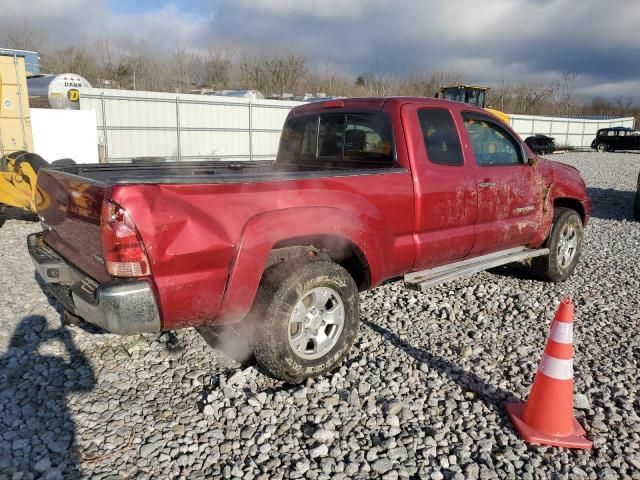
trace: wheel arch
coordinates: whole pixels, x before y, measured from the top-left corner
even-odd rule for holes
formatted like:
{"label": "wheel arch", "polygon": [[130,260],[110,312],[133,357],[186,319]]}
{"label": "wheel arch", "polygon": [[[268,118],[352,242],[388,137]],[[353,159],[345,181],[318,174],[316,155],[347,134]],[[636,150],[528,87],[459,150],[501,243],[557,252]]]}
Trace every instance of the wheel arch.
{"label": "wheel arch", "polygon": [[564,208],[568,208],[576,211],[579,215],[584,226],[586,222],[586,216],[584,207],[582,203],[578,200],[574,198],[564,197],[553,198],[553,204],[554,210],[560,207]]}
{"label": "wheel arch", "polygon": [[371,273],[369,264],[365,255],[360,248],[351,240],[341,235],[326,235],[306,236],[296,237],[282,240],[276,243],[271,250],[269,263],[275,263],[280,256],[280,252],[285,249],[292,253],[286,257],[290,258],[306,254],[304,248],[309,247],[308,251],[327,256],[333,261],[339,264],[349,272],[360,291],[368,289],[371,285]]}
{"label": "wheel arch", "polygon": [[302,207],[264,213],[251,218],[246,224],[236,250],[236,255],[231,265],[221,308],[214,322],[218,324],[234,323],[242,320],[252,305],[265,269],[274,262],[274,251],[285,259],[305,254],[304,246],[311,252],[324,254],[344,267],[351,275],[359,288],[369,287],[379,281],[384,264],[375,230],[366,220],[343,210],[329,207]]}

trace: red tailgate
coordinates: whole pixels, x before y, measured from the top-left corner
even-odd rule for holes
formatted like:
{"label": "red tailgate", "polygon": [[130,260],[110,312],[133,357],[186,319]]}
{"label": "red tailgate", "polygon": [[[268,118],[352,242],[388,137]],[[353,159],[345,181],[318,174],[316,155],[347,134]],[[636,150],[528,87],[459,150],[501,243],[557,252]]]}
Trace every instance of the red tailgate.
{"label": "red tailgate", "polygon": [[101,282],[109,280],[104,264],[100,232],[100,220],[101,208],[106,189],[99,184],[85,178],[54,170],[43,169],[39,171],[37,187],[38,191],[37,208],[40,219],[43,223],[43,240],[79,270]]}

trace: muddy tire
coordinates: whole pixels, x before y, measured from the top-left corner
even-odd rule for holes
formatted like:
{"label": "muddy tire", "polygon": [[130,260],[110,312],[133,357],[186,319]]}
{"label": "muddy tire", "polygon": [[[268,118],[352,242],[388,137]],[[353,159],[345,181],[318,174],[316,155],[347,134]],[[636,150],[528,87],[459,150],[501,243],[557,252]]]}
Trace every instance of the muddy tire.
{"label": "muddy tire", "polygon": [[531,266],[533,274],[543,280],[554,282],[561,282],[567,279],[573,272],[582,253],[583,233],[583,227],[580,215],[574,210],[566,208],[557,208],[554,213],[553,222],[551,232],[544,246],[550,249],[550,255],[532,258]]}
{"label": "muddy tire", "polygon": [[317,260],[301,259],[280,263],[268,269],[261,282],[251,316],[257,332],[255,355],[258,364],[274,377],[292,383],[299,383],[310,377],[320,376],[338,366],[350,349],[357,335],[359,322],[359,301],[358,290],[352,278],[344,268],[334,262],[322,259]]}

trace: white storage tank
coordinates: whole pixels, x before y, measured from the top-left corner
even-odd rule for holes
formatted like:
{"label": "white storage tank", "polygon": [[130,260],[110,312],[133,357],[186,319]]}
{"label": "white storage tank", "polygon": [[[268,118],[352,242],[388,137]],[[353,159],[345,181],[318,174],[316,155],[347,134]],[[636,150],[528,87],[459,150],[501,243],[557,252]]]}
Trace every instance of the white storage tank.
{"label": "white storage tank", "polygon": [[27,87],[29,95],[29,102],[31,107],[76,110],[80,110],[80,88],[91,88],[91,84],[83,77],[77,74],[71,73],[66,73],[62,74],[52,74],[36,76],[27,79]]}

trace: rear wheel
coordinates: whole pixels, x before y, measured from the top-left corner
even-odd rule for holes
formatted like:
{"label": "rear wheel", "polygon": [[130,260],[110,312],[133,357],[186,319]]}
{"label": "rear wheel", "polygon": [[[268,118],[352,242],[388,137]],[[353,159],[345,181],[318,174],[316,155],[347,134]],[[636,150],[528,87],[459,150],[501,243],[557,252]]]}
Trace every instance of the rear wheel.
{"label": "rear wheel", "polygon": [[293,383],[299,383],[307,378],[321,375],[337,367],[348,352],[356,338],[359,322],[359,301],[357,288],[351,276],[343,267],[329,260],[314,260],[302,259],[277,264],[267,271],[262,281],[252,313],[252,319],[258,330],[255,351],[256,361],[272,376]]}
{"label": "rear wheel", "polygon": [[598,147],[596,147],[599,152],[605,152],[609,151],[609,149],[608,145],[604,143],[601,143],[596,146]]}
{"label": "rear wheel", "polygon": [[557,208],[554,213],[552,229],[545,245],[550,251],[549,255],[533,258],[531,265],[533,273],[541,279],[553,282],[560,282],[566,280],[573,272],[582,252],[583,232],[582,220],[576,211],[568,208]]}

